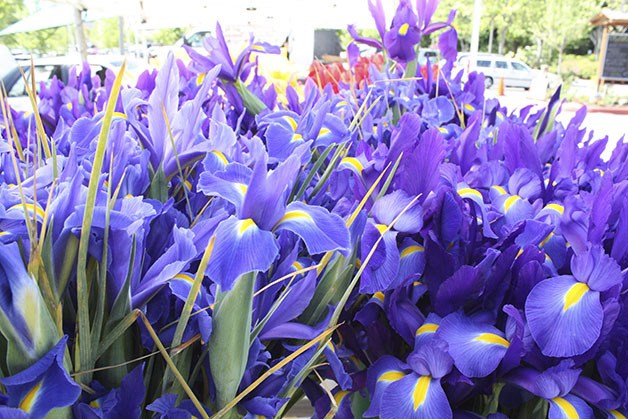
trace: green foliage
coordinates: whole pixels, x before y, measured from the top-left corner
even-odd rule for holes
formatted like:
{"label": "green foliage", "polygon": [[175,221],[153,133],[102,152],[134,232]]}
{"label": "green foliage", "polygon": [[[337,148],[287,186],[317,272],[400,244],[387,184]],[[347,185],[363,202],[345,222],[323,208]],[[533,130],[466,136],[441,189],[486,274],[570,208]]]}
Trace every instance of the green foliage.
{"label": "green foliage", "polygon": [[150,36],[152,42],[157,45],[171,45],[184,36],[186,32],[185,28],[169,28],[156,31]]}
{"label": "green foliage", "polygon": [[[564,79],[568,79],[570,80],[576,78],[591,79],[595,77],[598,69],[598,63],[594,55],[581,56],[577,55],[564,55],[561,67],[562,74]],[[556,71],[556,69],[552,69],[552,71]]]}
{"label": "green foliage", "polygon": [[99,20],[93,23],[87,31],[87,38],[99,48],[117,48],[119,45],[119,19],[115,17],[106,19]]}

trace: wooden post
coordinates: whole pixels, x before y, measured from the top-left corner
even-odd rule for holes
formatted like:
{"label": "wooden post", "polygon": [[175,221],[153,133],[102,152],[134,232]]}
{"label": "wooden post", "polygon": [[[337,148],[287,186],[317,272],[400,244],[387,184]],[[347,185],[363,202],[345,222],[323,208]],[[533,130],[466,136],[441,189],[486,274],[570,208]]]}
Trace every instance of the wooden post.
{"label": "wooden post", "polygon": [[119,16],[118,18],[119,34],[119,46],[120,54],[123,55],[125,54],[125,46],[124,37],[125,39],[124,32],[124,20],[123,16]]}
{"label": "wooden post", "polygon": [[608,25],[604,25],[603,30],[602,39],[599,57],[599,62],[597,74],[596,93],[598,94],[600,93],[600,89],[603,83],[602,75],[603,75],[604,64],[606,55],[608,40]]}
{"label": "wooden post", "polygon": [[74,10],[74,18],[76,39],[79,52],[82,61],[87,61],[87,46],[86,39],[83,22],[82,14],[82,10],[75,7]]}

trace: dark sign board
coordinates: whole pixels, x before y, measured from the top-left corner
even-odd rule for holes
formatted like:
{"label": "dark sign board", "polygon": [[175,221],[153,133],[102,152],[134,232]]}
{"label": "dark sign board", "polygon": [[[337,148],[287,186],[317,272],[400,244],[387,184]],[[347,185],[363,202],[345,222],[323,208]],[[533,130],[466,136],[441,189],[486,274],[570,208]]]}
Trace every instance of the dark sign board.
{"label": "dark sign board", "polygon": [[324,55],[339,56],[342,50],[336,29],[316,29],[314,35],[314,56],[321,59]]}
{"label": "dark sign board", "polygon": [[616,34],[612,33],[608,35],[608,40],[604,60],[602,78],[606,81],[619,81],[628,82],[628,34]]}

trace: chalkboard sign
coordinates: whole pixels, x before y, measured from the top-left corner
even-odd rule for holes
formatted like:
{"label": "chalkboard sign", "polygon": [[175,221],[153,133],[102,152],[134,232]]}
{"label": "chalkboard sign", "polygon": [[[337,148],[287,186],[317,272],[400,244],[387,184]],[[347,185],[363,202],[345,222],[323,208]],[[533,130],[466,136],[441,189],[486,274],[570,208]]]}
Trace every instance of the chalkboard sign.
{"label": "chalkboard sign", "polygon": [[608,41],[604,61],[602,76],[605,81],[619,81],[628,82],[628,34],[611,34],[608,35]]}

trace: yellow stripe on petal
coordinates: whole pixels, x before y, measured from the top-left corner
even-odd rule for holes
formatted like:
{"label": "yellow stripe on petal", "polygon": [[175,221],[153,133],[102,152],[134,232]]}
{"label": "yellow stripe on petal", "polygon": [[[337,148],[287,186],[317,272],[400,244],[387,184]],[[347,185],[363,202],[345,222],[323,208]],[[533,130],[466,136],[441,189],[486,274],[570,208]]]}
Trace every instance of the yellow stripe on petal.
{"label": "yellow stripe on petal", "polygon": [[507,193],[505,189],[501,186],[497,185],[493,185],[491,188],[495,190],[501,195],[505,195]]}
{"label": "yellow stripe on petal", "polygon": [[626,416],[619,412],[620,411],[614,410],[610,410],[612,411],[607,412],[615,418],[618,419],[626,419]]}
{"label": "yellow stripe on petal", "polygon": [[[27,211],[31,214],[36,213],[37,216],[42,218],[42,220],[45,216],[45,211],[38,205],[37,205],[30,203],[26,203],[24,206],[25,206]],[[24,208],[22,203],[14,205],[13,206],[8,209],[10,210],[19,210]]]}
{"label": "yellow stripe on petal", "polygon": [[220,160],[222,163],[222,164],[226,166],[228,163],[228,161],[224,154],[220,151],[216,150],[212,150],[211,153],[215,154]]}
{"label": "yellow stripe on petal", "polygon": [[482,333],[473,340],[479,341],[485,343],[493,344],[503,346],[507,348],[510,346],[510,342],[502,337],[496,334],[492,333]]}
{"label": "yellow stripe on petal", "polygon": [[400,257],[403,258],[415,253],[424,251],[424,247],[416,245],[411,245],[413,246],[409,246],[402,250]]}
{"label": "yellow stripe on petal", "polygon": [[428,333],[434,333],[438,330],[439,325],[432,323],[425,323],[416,330],[415,336]]}
{"label": "yellow stripe on petal", "polygon": [[513,205],[519,200],[521,199],[521,197],[517,195],[514,195],[507,198],[504,204],[504,208],[505,212],[508,212],[512,206]]}
{"label": "yellow stripe on petal", "polygon": [[444,127],[438,127],[438,129],[441,133],[446,134],[448,134],[448,130]]}
{"label": "yellow stripe on petal", "polygon": [[121,112],[114,112],[113,115],[114,119],[115,117],[127,120],[128,119],[127,115]]}
{"label": "yellow stripe on petal", "polygon": [[303,136],[301,134],[297,133],[296,133],[294,134],[293,135],[291,141],[294,142],[300,141],[303,140]]}
{"label": "yellow stripe on petal", "polygon": [[335,401],[337,406],[341,404],[342,400],[350,393],[347,391],[340,391],[334,395],[334,401]]}
{"label": "yellow stripe on petal", "polygon": [[292,263],[292,267],[294,268],[298,271],[303,269],[303,267],[301,263],[297,261],[295,261]]}
{"label": "yellow stripe on petal", "polygon": [[289,116],[284,116],[283,118],[289,123],[293,131],[295,131],[297,128],[297,123],[295,119]]}
{"label": "yellow stripe on petal", "polygon": [[373,294],[373,298],[374,298],[382,302],[384,301],[385,297],[384,293],[380,291]]}
{"label": "yellow stripe on petal", "polygon": [[398,31],[398,34],[402,36],[405,36],[407,33],[409,29],[409,24],[407,23],[403,23],[405,24],[402,24]]}
{"label": "yellow stripe on petal", "polygon": [[235,185],[239,192],[243,195],[245,195],[248,189],[248,186],[244,184],[240,183],[235,183]]}
{"label": "yellow stripe on petal", "polygon": [[8,232],[4,231],[0,231],[0,237],[6,235],[11,234]]}
{"label": "yellow stripe on petal", "polygon": [[318,137],[321,137],[330,133],[331,131],[327,128],[321,128],[318,134]]}
{"label": "yellow stripe on petal", "polygon": [[564,207],[562,205],[554,203],[551,203],[547,205],[546,204],[545,208],[548,209],[555,211],[561,215],[563,215],[564,211]]}
{"label": "yellow stripe on petal", "polygon": [[469,111],[475,111],[475,107],[470,104],[464,104],[464,108]]}
{"label": "yellow stripe on petal", "polygon": [[427,376],[421,376],[418,380],[415,386],[412,397],[413,399],[414,410],[416,411],[425,401],[431,380],[431,377]]}
{"label": "yellow stripe on petal", "polygon": [[205,78],[206,74],[207,73],[200,73],[196,78],[196,82],[197,86],[200,86],[203,82]]}
{"label": "yellow stripe on petal", "polygon": [[568,419],[579,419],[579,415],[574,407],[570,402],[565,399],[561,397],[556,397],[551,400],[558,405]]}
{"label": "yellow stripe on petal", "polygon": [[572,285],[565,295],[564,300],[563,312],[567,311],[570,308],[578,303],[589,290],[589,288],[587,284],[579,282],[575,283],[577,284]]}
{"label": "yellow stripe on petal", "polygon": [[396,381],[406,376],[406,374],[400,371],[387,371],[380,375],[377,381]]}
{"label": "yellow stripe on petal", "polygon": [[482,194],[478,191],[472,188],[463,188],[457,191],[460,196],[471,195],[478,197],[481,199],[483,199]]}
{"label": "yellow stripe on petal", "polygon": [[331,351],[335,353],[336,352],[332,342],[330,341],[328,341],[326,345]]}
{"label": "yellow stripe on petal", "polygon": [[194,282],[194,278],[190,275],[185,273],[179,273],[172,278],[175,279],[179,279],[187,282],[192,283]]}
{"label": "yellow stripe on petal", "polygon": [[38,396],[39,389],[41,388],[42,382],[40,381],[27,393],[20,403],[18,407],[29,414]]}
{"label": "yellow stripe on petal", "polygon": [[342,159],[340,164],[344,163],[349,165],[356,169],[360,174],[361,174],[363,170],[363,166],[361,162],[357,159],[353,157],[346,157]]}
{"label": "yellow stripe on petal", "polygon": [[256,226],[255,222],[250,218],[243,220],[240,221],[239,230],[239,234],[241,235],[251,228]]}
{"label": "yellow stripe on petal", "polygon": [[307,213],[303,211],[298,210],[295,210],[291,211],[287,211],[278,224],[280,224],[283,222],[291,220],[300,220],[313,221],[312,217]]}
{"label": "yellow stripe on petal", "polygon": [[539,247],[542,247],[549,242],[550,239],[554,236],[554,232],[550,232],[546,238],[539,244]]}
{"label": "yellow stripe on petal", "polygon": [[384,224],[376,224],[375,226],[382,235],[385,233],[388,228],[388,226]]}

